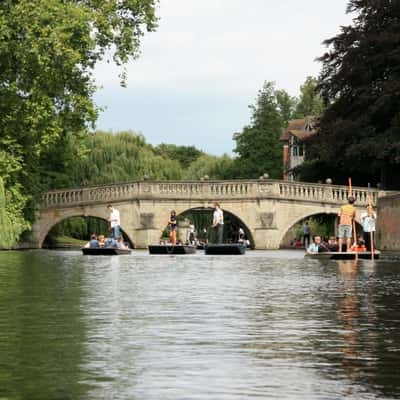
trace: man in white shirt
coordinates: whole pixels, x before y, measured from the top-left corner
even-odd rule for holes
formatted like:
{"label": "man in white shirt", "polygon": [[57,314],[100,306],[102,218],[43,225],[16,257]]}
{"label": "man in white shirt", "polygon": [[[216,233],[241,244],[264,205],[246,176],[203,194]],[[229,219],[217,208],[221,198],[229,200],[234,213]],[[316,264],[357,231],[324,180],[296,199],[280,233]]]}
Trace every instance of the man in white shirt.
{"label": "man in white shirt", "polygon": [[364,212],[361,216],[364,234],[363,233],[365,243],[367,250],[367,251],[371,251],[374,240],[375,233],[376,229],[376,214],[373,210],[372,206],[368,205],[367,208],[366,212]]}
{"label": "man in white shirt", "polygon": [[109,221],[111,230],[112,232],[112,237],[117,240],[121,237],[120,228],[120,212],[116,209],[110,204],[107,207],[110,213],[108,221]]}
{"label": "man in white shirt", "polygon": [[222,244],[223,240],[223,229],[224,223],[223,212],[221,208],[220,207],[219,203],[215,202],[214,205],[213,222],[212,227],[216,229],[217,233],[217,242],[218,244]]}

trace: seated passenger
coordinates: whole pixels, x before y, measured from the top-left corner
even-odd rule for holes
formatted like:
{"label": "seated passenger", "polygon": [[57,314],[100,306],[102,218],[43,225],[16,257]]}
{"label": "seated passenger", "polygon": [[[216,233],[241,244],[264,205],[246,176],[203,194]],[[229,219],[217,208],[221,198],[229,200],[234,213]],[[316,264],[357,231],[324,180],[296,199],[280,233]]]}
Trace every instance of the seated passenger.
{"label": "seated passenger", "polygon": [[298,239],[297,239],[295,243],[295,248],[304,248],[304,245],[302,241]]}
{"label": "seated passenger", "polygon": [[359,252],[363,252],[367,251],[364,240],[360,239],[358,242],[357,247],[354,243],[351,247],[351,251],[355,252],[355,251]]}
{"label": "seated passenger", "polygon": [[103,235],[99,235],[97,239],[98,239],[99,245],[100,248],[104,247],[105,243],[105,236]]}
{"label": "seated passenger", "polygon": [[114,239],[112,238],[107,238],[105,241],[104,248],[118,248],[119,246],[118,242]]}
{"label": "seated passenger", "polygon": [[128,250],[129,248],[125,243],[122,236],[121,238],[120,236],[119,242],[118,244],[120,249],[124,250]]}
{"label": "seated passenger", "polygon": [[327,246],[330,251],[334,252],[338,252],[339,248],[336,237],[332,236],[330,237],[329,237]]}
{"label": "seated passenger", "polygon": [[311,243],[307,249],[307,254],[315,254],[321,252],[329,252],[329,250],[327,246],[323,243],[322,244],[321,236],[319,235],[314,235],[313,238],[313,243]]}
{"label": "seated passenger", "polygon": [[321,236],[317,235],[314,235],[313,237],[313,241],[309,246],[307,249],[307,254],[315,254],[319,252],[319,250],[321,243]]}
{"label": "seated passenger", "polygon": [[99,241],[97,240],[97,236],[94,234],[92,234],[90,238],[90,241],[83,247],[88,248],[99,248]]}

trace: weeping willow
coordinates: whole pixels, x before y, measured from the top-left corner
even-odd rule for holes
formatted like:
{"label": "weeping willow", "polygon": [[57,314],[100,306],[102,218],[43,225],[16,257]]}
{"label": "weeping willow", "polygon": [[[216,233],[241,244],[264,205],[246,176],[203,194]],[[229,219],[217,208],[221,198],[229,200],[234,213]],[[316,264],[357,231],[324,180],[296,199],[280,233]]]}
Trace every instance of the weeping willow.
{"label": "weeping willow", "polygon": [[182,178],[182,170],[178,161],[171,159],[167,159],[155,153],[151,145],[146,143],[145,138],[141,135],[130,131],[113,134],[109,132],[99,132],[90,137],[86,138],[85,143],[87,150],[87,156],[75,163],[68,173],[72,176],[73,183],[77,185],[102,184],[121,182],[132,180],[152,179],[161,180],[171,179],[173,180]]}

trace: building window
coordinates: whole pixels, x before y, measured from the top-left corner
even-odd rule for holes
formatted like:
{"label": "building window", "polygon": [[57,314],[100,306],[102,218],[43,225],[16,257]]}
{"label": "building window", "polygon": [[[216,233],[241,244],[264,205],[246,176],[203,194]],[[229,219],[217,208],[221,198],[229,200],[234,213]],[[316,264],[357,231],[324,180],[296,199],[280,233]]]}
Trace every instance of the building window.
{"label": "building window", "polygon": [[298,147],[296,144],[294,147],[293,145],[292,151],[292,155],[294,156],[298,156]]}
{"label": "building window", "polygon": [[304,147],[305,146],[301,145],[299,147],[299,151],[298,155],[300,156],[303,156],[304,154]]}

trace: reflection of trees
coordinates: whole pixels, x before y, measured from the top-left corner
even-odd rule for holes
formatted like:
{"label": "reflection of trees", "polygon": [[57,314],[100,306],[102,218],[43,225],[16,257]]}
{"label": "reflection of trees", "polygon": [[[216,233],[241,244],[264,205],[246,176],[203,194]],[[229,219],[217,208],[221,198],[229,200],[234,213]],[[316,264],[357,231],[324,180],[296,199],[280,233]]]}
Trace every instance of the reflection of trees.
{"label": "reflection of trees", "polygon": [[372,348],[373,354],[376,360],[370,378],[370,384],[378,387],[385,396],[390,397],[398,397],[400,392],[400,382],[398,378],[398,369],[400,362],[400,297],[399,262],[391,263],[376,263],[371,278],[371,286],[369,296],[369,318],[368,343]]}
{"label": "reflection of trees", "polygon": [[[397,376],[397,368],[400,361],[400,303],[398,281],[393,286],[388,284],[389,276],[384,272],[385,264],[376,264],[375,268],[365,263],[356,264],[352,261],[337,261],[339,284],[337,291],[337,326],[338,334],[335,339],[338,344],[338,359],[340,367],[335,374],[352,380],[354,384],[361,386],[368,386],[368,391],[382,393],[386,396],[398,395],[400,386]],[[335,358],[328,357],[332,363]],[[397,263],[396,268],[400,267]]]}
{"label": "reflection of trees", "polygon": [[55,256],[43,257],[43,253],[16,253],[0,254],[0,318],[0,397],[24,399],[76,399],[85,397],[86,387],[80,383],[81,375],[80,366],[85,355],[85,333],[86,329],[83,319],[81,304],[83,295],[80,282],[82,269],[75,265],[66,266]]}
{"label": "reflection of trees", "polygon": [[353,397],[356,393],[371,393],[393,397],[399,395],[400,383],[397,378],[400,359],[400,298],[399,263],[395,264],[396,272],[391,275],[386,270],[387,264],[378,263],[371,269],[370,261],[359,261],[358,265],[351,261],[331,261],[324,264],[313,263],[307,260],[307,266],[299,265],[296,273],[292,261],[287,268],[281,262],[272,268],[274,263],[270,261],[263,272],[269,275],[267,280],[257,273],[252,290],[252,303],[246,305],[248,311],[247,342],[242,348],[252,349],[252,356],[260,360],[268,360],[275,365],[275,360],[284,360],[291,365],[297,365],[319,375],[329,388],[329,382],[335,382],[336,388],[344,392],[351,389]]}

